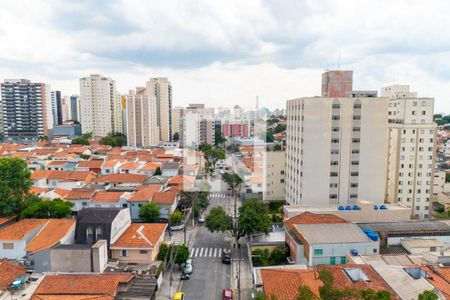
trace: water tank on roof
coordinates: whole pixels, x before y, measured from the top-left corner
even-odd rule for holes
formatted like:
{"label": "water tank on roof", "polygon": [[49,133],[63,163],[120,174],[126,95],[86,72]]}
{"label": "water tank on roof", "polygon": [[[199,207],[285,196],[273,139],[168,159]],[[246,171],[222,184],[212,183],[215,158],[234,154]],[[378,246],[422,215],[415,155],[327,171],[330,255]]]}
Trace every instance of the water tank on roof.
{"label": "water tank on roof", "polygon": [[341,210],[345,210],[345,207],[343,206],[338,206],[338,208],[336,209]]}
{"label": "water tank on roof", "polygon": [[352,256],[358,256],[358,250],[356,249],[351,249],[350,252]]}
{"label": "water tank on roof", "polygon": [[357,205],[355,205],[351,208],[354,210],[361,210],[361,208]]}
{"label": "water tank on roof", "polygon": [[384,210],[388,209],[386,205],[381,205],[379,208],[379,209]]}
{"label": "water tank on roof", "polygon": [[348,206],[345,207],[345,210],[352,210],[352,207],[348,205]]}
{"label": "water tank on roof", "polygon": [[378,210],[379,209],[377,205],[374,205],[374,210]]}

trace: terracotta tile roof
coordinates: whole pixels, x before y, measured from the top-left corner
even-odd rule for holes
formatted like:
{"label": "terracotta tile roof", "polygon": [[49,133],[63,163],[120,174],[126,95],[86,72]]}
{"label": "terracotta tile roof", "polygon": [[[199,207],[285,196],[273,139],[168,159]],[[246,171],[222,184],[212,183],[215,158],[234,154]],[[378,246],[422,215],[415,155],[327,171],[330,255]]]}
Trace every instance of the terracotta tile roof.
{"label": "terracotta tile roof", "polygon": [[156,192],[153,197],[152,202],[159,205],[171,205],[175,202],[178,192],[174,191],[168,191],[166,192]]}
{"label": "terracotta tile roof", "polygon": [[46,249],[50,248],[55,245],[63,238],[67,235],[69,231],[74,229],[76,223],[75,219],[50,219],[44,227],[26,246],[26,251],[32,253],[38,252]]}
{"label": "terracotta tile roof", "polygon": [[192,184],[195,182],[195,178],[194,176],[182,175],[172,176],[168,181],[168,183],[174,185]]}
{"label": "terracotta tile roof", "polygon": [[32,187],[29,189],[29,193],[35,195],[39,195],[41,193],[46,192],[50,189],[46,188],[40,187]]}
{"label": "terracotta tile roof", "polygon": [[0,260],[0,292],[5,291],[11,284],[17,276],[21,275],[26,273],[26,269],[23,267],[15,264],[7,260]]}
{"label": "terracotta tile roof", "polygon": [[33,156],[33,153],[29,152],[17,152],[10,154],[9,157],[14,158],[20,158],[25,159],[30,157]]}
{"label": "terracotta tile roof", "polygon": [[46,165],[49,166],[61,166],[66,164],[68,162],[66,161],[51,161]]}
{"label": "terracotta tile roof", "polygon": [[116,183],[142,183],[146,181],[149,177],[150,176],[138,174],[109,174],[100,177],[95,180],[95,182],[101,183],[105,182]]}
{"label": "terracotta tile roof", "polygon": [[153,248],[164,233],[164,232],[168,224],[151,223],[153,224],[145,223],[135,223],[130,225],[127,229],[110,248]]}
{"label": "terracotta tile roof", "polygon": [[442,294],[447,298],[445,299],[450,299],[450,267],[427,266],[422,268],[429,274],[433,277],[431,279],[427,279],[428,282],[436,288],[440,290]]}
{"label": "terracotta tile roof", "polygon": [[145,155],[140,155],[138,156],[138,160],[144,162],[151,162],[153,161],[153,157],[151,155],[147,154]]}
{"label": "terracotta tile roof", "polygon": [[54,171],[48,170],[36,170],[32,172],[31,177],[32,180],[48,179],[51,174]]}
{"label": "terracotta tile roof", "polygon": [[161,185],[147,185],[149,186],[145,186],[145,188],[141,188],[131,196],[128,200],[128,201],[133,202],[141,202],[153,200],[152,199],[155,193],[160,191],[161,187]]}
{"label": "terracotta tile roof", "polygon": [[292,230],[292,226],[296,224],[325,224],[346,223],[348,222],[344,219],[338,216],[331,214],[316,214],[309,212],[305,212],[300,214],[299,214],[290,218],[289,219],[284,221],[284,226]]}
{"label": "terracotta tile roof", "polygon": [[125,170],[132,170],[137,169],[140,165],[139,163],[135,162],[128,162],[126,163],[120,167],[120,169]]}
{"label": "terracotta tile roof", "polygon": [[69,190],[58,188],[56,188],[52,191],[55,193],[59,195],[63,198],[70,194],[71,192],[71,190]]}
{"label": "terracotta tile roof", "polygon": [[45,219],[23,219],[4,228],[0,229],[0,240],[21,240],[28,234],[39,227],[47,223],[49,221]]}
{"label": "terracotta tile roof", "polygon": [[[292,300],[297,299],[298,293],[298,288],[304,284],[301,278],[299,273],[303,272],[315,274],[313,270],[292,270],[270,269],[261,269],[261,275],[262,279],[264,288],[264,292],[269,299],[274,295],[277,299]],[[310,287],[312,291],[314,287]]]}
{"label": "terracotta tile roof", "polygon": [[48,178],[50,180],[67,180],[82,181],[86,180],[89,175],[91,175],[95,174],[95,173],[88,171],[61,171],[57,170],[59,171],[52,171]]}
{"label": "terracotta tile roof", "polygon": [[69,153],[64,151],[62,152],[58,152],[53,155],[53,157],[58,158],[76,158],[80,156],[74,153]]}
{"label": "terracotta tile roof", "polygon": [[93,196],[95,192],[94,190],[72,190],[68,195],[64,197],[64,199],[69,200],[84,200],[91,199]]}
{"label": "terracotta tile roof", "polygon": [[120,198],[124,193],[122,192],[96,192],[94,196],[91,199],[92,202],[119,202]]}
{"label": "terracotta tile roof", "polygon": [[[108,296],[115,297],[120,283],[129,283],[135,276],[131,274],[60,274],[53,275],[46,275],[35,291],[33,295],[32,299],[56,299],[54,298],[45,298],[48,296],[59,296],[59,299],[73,299],[72,296],[81,295],[92,297],[97,295],[100,296]],[[91,299],[89,298],[80,298],[83,299]]]}
{"label": "terracotta tile roof", "polygon": [[17,217],[15,216],[10,216],[6,217],[0,217],[0,225],[2,225],[10,221],[11,221]]}
{"label": "terracotta tile roof", "polygon": [[101,167],[102,168],[111,168],[115,167],[118,163],[118,161],[116,160],[107,160],[105,161],[104,161]]}
{"label": "terracotta tile roof", "polygon": [[159,166],[161,169],[162,164],[158,162],[153,162],[155,163],[149,163],[143,166],[140,170],[143,171],[155,171]]}
{"label": "terracotta tile roof", "polygon": [[[64,300],[114,300],[114,296],[104,295],[64,295]],[[61,300],[61,296],[59,295],[36,295],[32,296],[31,300]]]}
{"label": "terracotta tile roof", "polygon": [[87,161],[80,161],[77,166],[79,168],[101,168],[102,164],[103,164],[103,160],[91,160]]}

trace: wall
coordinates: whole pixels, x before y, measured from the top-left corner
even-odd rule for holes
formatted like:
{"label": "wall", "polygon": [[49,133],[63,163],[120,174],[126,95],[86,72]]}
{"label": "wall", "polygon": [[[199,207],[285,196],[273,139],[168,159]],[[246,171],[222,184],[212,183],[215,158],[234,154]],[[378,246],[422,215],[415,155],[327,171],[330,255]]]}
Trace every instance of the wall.
{"label": "wall", "polygon": [[52,272],[91,272],[91,249],[88,247],[84,247],[82,248],[75,248],[71,249],[55,248],[51,250],[50,255],[50,263]]}
{"label": "wall", "polygon": [[[341,257],[346,257],[347,253],[352,249],[356,249],[360,255],[369,255],[379,253],[379,241],[375,242],[357,243],[328,244],[317,244],[311,245],[310,249],[311,256],[308,265],[313,266],[320,264],[330,264],[330,257],[336,257],[335,264],[341,264]],[[323,249],[323,255],[314,255],[314,249]],[[373,250],[376,249],[376,252]]]}
{"label": "wall", "polygon": [[122,209],[118,214],[114,220],[111,225],[111,233],[110,244],[113,244],[128,227],[131,223],[130,213],[129,209]]}
{"label": "wall", "polygon": [[105,240],[98,240],[92,247],[92,271],[95,272],[103,272],[105,269],[107,265],[108,259],[108,252],[107,241]]}

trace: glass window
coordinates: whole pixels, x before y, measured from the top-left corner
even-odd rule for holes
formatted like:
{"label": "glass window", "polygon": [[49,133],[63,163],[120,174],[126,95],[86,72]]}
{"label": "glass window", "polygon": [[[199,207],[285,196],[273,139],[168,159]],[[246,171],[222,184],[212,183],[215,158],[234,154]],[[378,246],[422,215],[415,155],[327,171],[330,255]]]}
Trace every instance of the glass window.
{"label": "glass window", "polygon": [[344,256],[342,256],[340,260],[341,265],[342,264],[346,264],[346,257]]}
{"label": "glass window", "polygon": [[314,255],[323,255],[323,249],[314,249]]}

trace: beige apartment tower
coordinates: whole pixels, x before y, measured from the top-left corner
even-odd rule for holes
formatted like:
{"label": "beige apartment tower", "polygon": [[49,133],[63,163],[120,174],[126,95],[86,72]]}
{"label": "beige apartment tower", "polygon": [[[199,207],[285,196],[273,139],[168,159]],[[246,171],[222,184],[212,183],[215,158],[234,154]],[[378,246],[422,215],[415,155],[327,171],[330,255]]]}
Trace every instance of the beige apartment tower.
{"label": "beige apartment tower", "polygon": [[127,122],[126,126],[127,130],[127,134],[128,146],[133,147],[146,147],[157,146],[159,142],[159,129],[157,125],[157,107],[155,98],[144,94],[144,89],[137,89],[137,92],[131,92],[127,95],[123,96],[126,103],[126,118]]}
{"label": "beige apartment tower", "polygon": [[150,78],[146,84],[145,95],[152,97],[155,97],[156,101],[157,109],[157,124],[159,128],[159,139],[162,141],[171,141],[173,133],[172,130],[172,89],[170,81],[165,77],[159,77],[155,78]]}
{"label": "beige apartment tower", "polygon": [[330,204],[343,205],[355,203],[357,199],[363,199],[378,204],[383,204],[385,194],[388,141],[388,99],[372,97],[337,98],[329,97],[307,97],[287,101],[287,132],[285,192],[287,203],[294,205],[326,205]]}
{"label": "beige apartment tower", "polygon": [[115,81],[108,77],[96,74],[80,79],[80,96],[79,100],[80,110],[80,122],[82,126],[82,132],[87,133],[92,132],[94,136],[102,137],[107,135],[112,132],[122,132],[122,116],[120,110],[120,98],[116,92]]}
{"label": "beige apartment tower", "polygon": [[431,215],[431,199],[433,192],[433,187],[435,155],[436,125],[433,121],[434,98],[418,97],[416,92],[410,92],[409,85],[394,85],[382,88],[380,96],[389,97],[389,150],[388,173],[386,200],[391,203],[397,203],[410,208],[413,218],[428,219]]}

